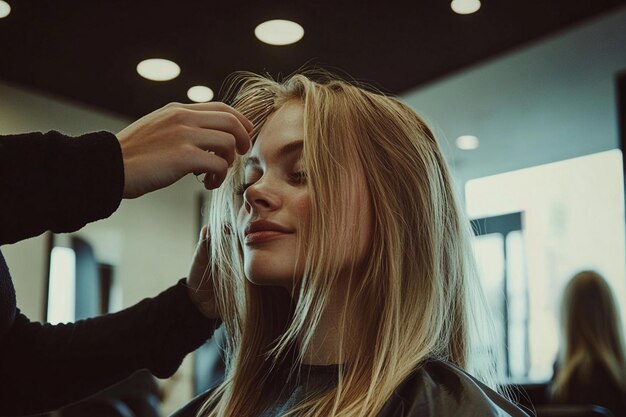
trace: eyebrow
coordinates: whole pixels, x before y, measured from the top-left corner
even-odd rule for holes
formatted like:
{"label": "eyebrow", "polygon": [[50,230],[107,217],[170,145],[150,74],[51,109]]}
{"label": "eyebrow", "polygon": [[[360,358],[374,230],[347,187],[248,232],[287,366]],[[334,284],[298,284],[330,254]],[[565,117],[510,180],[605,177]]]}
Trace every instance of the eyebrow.
{"label": "eyebrow", "polygon": [[[288,156],[297,152],[302,151],[303,143],[302,139],[297,141],[291,142],[287,144],[282,147],[276,152],[276,156],[280,159]],[[260,165],[260,160],[256,157],[252,156],[247,158],[244,163],[244,167],[247,167],[251,165]]]}

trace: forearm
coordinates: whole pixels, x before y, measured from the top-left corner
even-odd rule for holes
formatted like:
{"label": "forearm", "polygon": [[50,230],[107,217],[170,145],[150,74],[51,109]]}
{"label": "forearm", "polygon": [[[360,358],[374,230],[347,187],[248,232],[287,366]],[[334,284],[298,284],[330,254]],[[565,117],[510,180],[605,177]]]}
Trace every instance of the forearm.
{"label": "forearm", "polygon": [[120,312],[64,325],[45,325],[29,322],[25,316],[20,315],[0,346],[0,366],[3,382],[0,387],[0,415],[22,415],[51,410],[91,395],[123,379],[139,369],[146,368],[161,379],[171,376],[179,366],[185,356],[206,341],[221,322],[205,318],[190,301],[184,284],[180,282],[153,299],[146,299],[134,306]]}
{"label": "forearm", "polygon": [[0,136],[0,244],[13,243],[26,238],[36,236],[47,230],[58,232],[71,232],[79,229],[89,222],[107,217],[116,210],[121,200],[124,186],[124,169],[119,143],[113,134],[106,132],[96,132],[73,138],[52,131],[45,134],[33,133],[18,135]]}

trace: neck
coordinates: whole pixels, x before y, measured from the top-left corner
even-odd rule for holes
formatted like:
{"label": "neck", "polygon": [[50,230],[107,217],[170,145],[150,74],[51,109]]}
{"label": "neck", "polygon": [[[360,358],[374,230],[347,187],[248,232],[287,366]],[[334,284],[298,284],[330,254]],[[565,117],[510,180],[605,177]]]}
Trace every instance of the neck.
{"label": "neck", "polygon": [[[341,364],[347,362],[351,354],[349,348],[354,346],[353,340],[357,327],[352,325],[359,322],[356,317],[352,317],[346,307],[346,290],[334,291],[331,299],[324,310],[314,333],[307,348],[303,350],[302,342],[299,338],[299,348],[303,355],[302,363],[309,365],[322,365]],[[344,350],[340,352],[340,345],[342,332],[344,339]],[[346,314],[345,327],[343,330],[341,321],[344,314]],[[340,279],[340,282],[347,282],[347,280]]]}

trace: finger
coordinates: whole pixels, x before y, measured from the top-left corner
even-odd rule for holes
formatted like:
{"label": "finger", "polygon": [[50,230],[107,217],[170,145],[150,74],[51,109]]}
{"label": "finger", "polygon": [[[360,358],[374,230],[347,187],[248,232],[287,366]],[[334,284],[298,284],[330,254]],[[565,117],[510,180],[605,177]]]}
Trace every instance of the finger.
{"label": "finger", "polygon": [[217,130],[211,130],[207,132],[204,130],[203,134],[199,137],[200,141],[197,145],[201,150],[213,152],[228,162],[228,166],[232,166],[235,159],[236,151],[236,138],[230,133]]}
{"label": "finger", "polygon": [[208,225],[203,225],[200,232],[199,237],[199,243],[204,241],[208,239]]}
{"label": "finger", "polygon": [[208,242],[210,238],[208,228],[208,224],[207,226],[206,224],[202,226],[199,236],[198,242],[196,247],[196,251],[199,253],[204,254],[206,251],[205,247],[208,245]]}
{"label": "finger", "polygon": [[250,135],[237,117],[228,112],[210,111],[189,111],[187,123],[200,128],[212,130],[217,130],[229,133],[235,137],[236,147],[237,151],[241,154],[245,154],[249,149],[251,145]]}
{"label": "finger", "polygon": [[[199,256],[199,260],[204,264],[208,264],[209,258],[209,243],[208,230],[206,224],[203,228],[202,232],[205,233],[201,240],[198,244]],[[206,270],[204,275],[203,273],[203,278],[206,273]]]}
{"label": "finger", "polygon": [[223,131],[211,129],[189,128],[185,134],[190,138],[193,144],[204,151],[211,151],[227,161],[229,166],[231,166],[235,158],[235,153],[236,139],[232,134]]}
{"label": "finger", "polygon": [[237,117],[247,131],[250,132],[252,131],[254,127],[253,123],[237,110],[230,106],[224,103],[220,102],[210,102],[208,103],[200,103],[182,104],[182,106],[191,110],[204,111],[217,111],[228,112],[232,114]]}
{"label": "finger", "polygon": [[210,190],[218,188],[224,181],[227,174],[227,170],[221,170],[211,173],[207,173],[204,178],[204,184],[206,189]]}
{"label": "finger", "polygon": [[205,176],[203,181],[206,189],[210,190],[218,188],[223,182],[225,178],[226,174],[220,175],[219,173],[215,173],[211,174],[207,173]]}
{"label": "finger", "polygon": [[[224,180],[226,176],[228,168],[228,162],[218,155],[206,152],[198,149],[196,153],[195,151],[188,159],[190,166],[191,172],[206,173],[204,180],[205,188],[212,189],[219,187]],[[211,182],[207,181],[211,178]],[[212,186],[208,187],[207,184]]]}

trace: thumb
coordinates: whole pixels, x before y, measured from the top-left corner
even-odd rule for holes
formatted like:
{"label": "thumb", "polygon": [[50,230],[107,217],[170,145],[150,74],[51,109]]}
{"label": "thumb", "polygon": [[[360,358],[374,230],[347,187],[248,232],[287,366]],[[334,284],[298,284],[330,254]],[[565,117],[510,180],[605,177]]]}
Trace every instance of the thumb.
{"label": "thumb", "polygon": [[210,241],[210,237],[208,227],[207,225],[204,225],[201,230],[196,248],[196,254],[195,256],[196,260],[203,264],[207,264],[209,259]]}
{"label": "thumb", "polygon": [[210,318],[220,317],[216,301],[210,269],[209,261],[210,241],[209,228],[205,225],[201,230],[193,261],[187,281],[189,295],[191,299],[204,315]]}
{"label": "thumb", "polygon": [[203,225],[202,229],[201,229],[199,238],[199,242],[203,242],[201,241],[206,240],[209,238],[208,233],[208,225]]}

